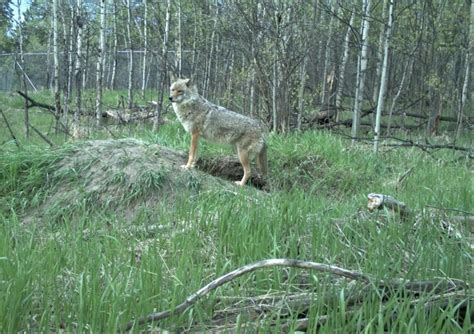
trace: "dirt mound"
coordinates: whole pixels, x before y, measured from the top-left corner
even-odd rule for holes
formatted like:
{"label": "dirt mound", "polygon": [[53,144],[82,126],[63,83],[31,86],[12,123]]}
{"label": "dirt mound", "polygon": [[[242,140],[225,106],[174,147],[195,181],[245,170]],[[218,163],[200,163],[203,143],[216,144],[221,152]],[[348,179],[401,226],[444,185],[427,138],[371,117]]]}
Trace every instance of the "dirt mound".
{"label": "dirt mound", "polygon": [[25,219],[25,222],[40,220],[42,216],[58,219],[65,218],[90,212],[94,208],[108,208],[116,212],[122,209],[125,216],[133,216],[137,207],[152,206],[164,201],[168,202],[176,200],[179,196],[188,196],[207,189],[222,189],[230,187],[234,187],[233,183],[217,178],[199,170],[186,171],[181,169],[180,165],[184,164],[186,160],[185,154],[157,145],[134,139],[123,139],[119,140],[102,140],[88,141],[76,144],[57,162],[57,168],[53,174],[48,177],[48,194],[42,204],[31,211]]}

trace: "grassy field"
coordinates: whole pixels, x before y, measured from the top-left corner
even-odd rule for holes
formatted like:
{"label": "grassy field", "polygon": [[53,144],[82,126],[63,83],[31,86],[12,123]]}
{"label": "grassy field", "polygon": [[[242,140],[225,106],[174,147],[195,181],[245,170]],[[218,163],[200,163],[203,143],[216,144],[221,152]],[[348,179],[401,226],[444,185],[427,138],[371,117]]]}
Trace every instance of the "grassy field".
{"label": "grassy field", "polygon": [[[21,101],[13,95],[0,95],[0,103],[20,143],[19,149],[12,140],[2,119],[0,132],[0,332],[32,331],[109,332],[120,330],[132,319],[174,307],[212,280],[243,265],[270,258],[288,258],[329,264],[360,272],[373,278],[373,283],[358,282],[321,272],[291,268],[266,268],[240,277],[213,291],[182,314],[170,317],[152,327],[173,331],[277,332],[298,330],[303,318],[308,332],[335,333],[380,332],[427,333],[468,333],[474,331],[474,299],[472,287],[449,293],[435,291],[413,294],[406,291],[381,291],[375,282],[380,280],[405,279],[411,281],[474,281],[472,239],[467,222],[453,221],[454,216],[472,215],[474,208],[474,183],[472,161],[455,151],[441,150],[428,154],[416,148],[383,149],[378,156],[373,156],[371,146],[360,143],[354,147],[343,137],[324,131],[269,136],[270,187],[266,193],[247,186],[242,190],[228,181],[208,181],[203,173],[191,173],[165,168],[154,170],[152,156],[157,144],[181,151],[186,151],[189,139],[171,113],[159,132],[152,133],[148,124],[112,128],[115,138],[129,138],[107,144],[114,149],[128,149],[136,143],[150,156],[132,159],[118,159],[120,164],[112,173],[98,174],[97,170],[107,169],[106,150],[90,159],[80,159],[85,143],[68,141],[52,130],[52,117],[42,110],[31,111],[32,123],[57,145],[53,149],[33,133],[29,141],[23,137]],[[368,212],[366,208],[368,193],[389,194],[406,203],[413,213],[405,219],[390,211]],[[199,156],[216,157],[235,154],[231,148],[202,142]],[[98,131],[93,138],[104,139],[111,135],[106,131]],[[48,93],[35,95],[38,100],[49,101]],[[129,168],[138,170],[136,178],[130,179]],[[107,102],[113,104],[116,94],[110,93]],[[147,325],[133,327],[134,331],[146,329]],[[303,301],[295,302],[294,296],[304,296]],[[65,169],[65,160],[75,164]]]}

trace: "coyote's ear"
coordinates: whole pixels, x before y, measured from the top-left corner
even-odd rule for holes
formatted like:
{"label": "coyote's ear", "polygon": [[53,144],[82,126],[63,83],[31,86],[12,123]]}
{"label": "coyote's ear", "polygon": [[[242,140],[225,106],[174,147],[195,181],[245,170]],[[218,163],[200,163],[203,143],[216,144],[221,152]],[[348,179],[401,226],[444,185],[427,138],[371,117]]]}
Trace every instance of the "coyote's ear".
{"label": "coyote's ear", "polygon": [[184,83],[185,83],[187,87],[191,87],[193,83],[192,82],[191,78],[186,78],[188,79],[184,79]]}
{"label": "coyote's ear", "polygon": [[169,75],[171,82],[175,82],[177,79],[173,72],[171,71],[170,70]]}

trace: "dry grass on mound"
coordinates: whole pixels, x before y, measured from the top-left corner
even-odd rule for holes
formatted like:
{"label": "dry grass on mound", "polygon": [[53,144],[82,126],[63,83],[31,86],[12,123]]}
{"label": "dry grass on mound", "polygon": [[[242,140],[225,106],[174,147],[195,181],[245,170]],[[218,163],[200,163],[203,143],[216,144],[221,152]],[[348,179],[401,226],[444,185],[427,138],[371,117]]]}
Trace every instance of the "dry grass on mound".
{"label": "dry grass on mound", "polygon": [[163,201],[170,202],[179,197],[211,189],[223,189],[236,186],[232,182],[228,182],[199,170],[186,171],[179,167],[186,162],[186,154],[155,144],[151,144],[135,139],[122,139],[120,140],[99,140],[82,142],[78,144],[68,152],[65,157],[58,162],[56,171],[48,178],[49,192],[42,204],[29,212],[26,222],[40,220],[43,216],[59,218],[69,216],[95,208],[108,208],[117,212],[121,209],[126,216],[133,215],[137,207],[152,206]]}

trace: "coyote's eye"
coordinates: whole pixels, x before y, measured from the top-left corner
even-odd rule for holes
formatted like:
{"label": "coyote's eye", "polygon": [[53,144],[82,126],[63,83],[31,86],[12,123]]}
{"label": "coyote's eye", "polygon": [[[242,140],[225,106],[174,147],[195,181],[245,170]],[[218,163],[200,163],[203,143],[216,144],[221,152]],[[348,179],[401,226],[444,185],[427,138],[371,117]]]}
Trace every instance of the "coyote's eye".
{"label": "coyote's eye", "polygon": [[177,90],[178,95],[179,94],[182,94],[183,91],[181,90]]}

